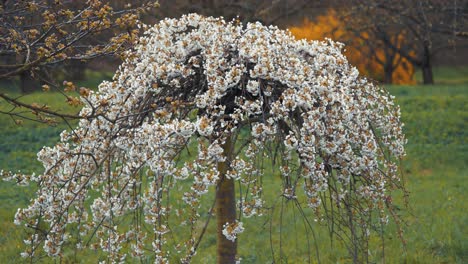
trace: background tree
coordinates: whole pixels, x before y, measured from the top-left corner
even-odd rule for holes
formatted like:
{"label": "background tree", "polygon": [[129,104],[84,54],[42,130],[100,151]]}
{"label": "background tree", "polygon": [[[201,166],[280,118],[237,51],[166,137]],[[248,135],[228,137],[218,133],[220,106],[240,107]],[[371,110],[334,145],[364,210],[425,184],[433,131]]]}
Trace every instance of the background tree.
{"label": "background tree", "polygon": [[365,26],[360,26],[349,22],[348,19],[355,19],[353,18],[346,18],[341,12],[334,9],[330,9],[324,14],[316,16],[313,22],[308,19],[304,20],[300,26],[294,26],[289,28],[293,35],[299,38],[304,38],[310,40],[316,39],[321,40],[328,38],[345,43],[346,47],[344,54],[346,55],[352,65],[356,66],[361,73],[371,78],[385,83],[406,84],[410,84],[414,83],[414,67],[410,62],[394,50],[389,47],[380,38],[384,38],[396,47],[401,47],[406,34],[403,32],[394,32],[394,34],[383,31],[378,33]]}
{"label": "background tree", "polygon": [[185,0],[181,0],[176,2],[167,0],[160,1],[161,7],[160,17],[179,17],[184,14],[189,13],[196,13],[207,16],[213,16],[217,17],[222,16],[227,20],[238,19],[243,23],[260,21],[264,24],[269,25],[283,26],[284,27],[305,14],[316,9],[320,9],[327,4],[322,1],[292,0],[277,0],[273,1],[261,0],[247,0],[243,1],[233,0],[205,0],[201,1]]}
{"label": "background tree", "polygon": [[[42,0],[38,1],[6,1],[0,2],[0,22],[2,26],[0,30],[0,80],[4,81],[19,77],[23,93],[37,90],[42,84],[47,88],[63,88],[54,80],[54,70],[69,64],[76,65],[82,62],[109,55],[120,55],[132,45],[138,33],[137,25],[142,14],[152,10],[158,5],[154,2],[135,2],[133,6],[129,4],[122,5],[119,1],[114,1],[112,5],[107,2],[97,0],[81,1]],[[23,105],[17,100],[2,92],[0,98],[14,107],[20,106],[28,107],[37,113],[45,113],[46,107],[37,107],[30,105]],[[9,114],[17,116],[18,112],[13,110]],[[70,102],[75,103],[75,99],[69,99]]]}
{"label": "background tree", "polygon": [[[62,132],[60,143],[50,148],[46,147],[38,155],[45,171],[38,176],[2,173],[20,183],[35,181],[39,184],[36,196],[29,207],[18,210],[14,222],[31,228],[31,235],[25,241],[30,247],[22,254],[32,260],[45,253],[51,257],[62,258],[65,247],[100,249],[106,253],[106,261],[124,261],[127,255],[143,259],[151,258],[159,264],[175,259],[190,262],[197,250],[213,215],[216,211],[218,242],[218,263],[235,263],[238,241],[248,217],[268,213],[270,208],[263,196],[263,181],[270,176],[266,171],[268,164],[277,167],[281,178],[277,199],[291,202],[302,214],[307,231],[313,229],[312,218],[321,219],[330,226],[330,233],[345,245],[354,263],[369,262],[369,242],[375,229],[380,237],[389,215],[398,222],[392,203],[392,191],[402,187],[397,170],[397,160],[404,155],[403,145],[405,141],[399,119],[399,111],[385,91],[361,78],[356,70],[347,63],[339,45],[331,41],[319,42],[296,41],[290,34],[275,27],[265,27],[258,23],[243,25],[237,22],[226,23],[221,19],[190,15],[178,19],[167,19],[148,29],[126,61],[119,69],[112,82],[103,82],[97,92],[90,91],[82,96],[85,106],[80,113],[80,124],[75,130]],[[202,202],[207,193],[215,193],[210,206]],[[279,261],[285,260],[281,251]]]}
{"label": "background tree", "polygon": [[[374,1],[359,0],[352,2],[353,8],[347,9],[350,18],[348,21],[354,25],[368,25],[369,29],[375,32],[388,48],[392,49],[415,66],[421,69],[424,84],[434,84],[432,69],[434,56],[438,53],[455,47],[459,45],[466,45],[466,39],[468,36],[467,20],[468,14],[468,1],[462,1],[444,0],[446,1],[432,0],[392,1]],[[398,46],[392,40],[390,32],[396,31],[405,32],[404,41]]]}

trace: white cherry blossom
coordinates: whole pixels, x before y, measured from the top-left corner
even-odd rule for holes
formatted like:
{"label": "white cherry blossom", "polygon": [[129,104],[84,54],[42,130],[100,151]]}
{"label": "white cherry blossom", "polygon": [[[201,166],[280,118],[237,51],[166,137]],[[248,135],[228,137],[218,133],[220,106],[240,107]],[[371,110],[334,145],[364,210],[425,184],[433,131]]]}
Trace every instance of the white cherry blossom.
{"label": "white cherry blossom", "polygon": [[[327,217],[328,206],[334,206],[336,213],[345,213],[345,205],[363,211],[350,216],[356,224],[353,229],[369,230],[369,212],[375,212],[384,223],[391,208],[390,199],[393,190],[401,187],[397,163],[404,154],[405,139],[399,119],[400,111],[386,91],[360,76],[357,70],[349,64],[341,51],[343,45],[330,40],[322,41],[295,40],[289,32],[255,23],[245,25],[190,13],[178,19],[165,19],[148,29],[120,67],[112,80],[101,83],[98,89],[82,99],[85,105],[80,114],[83,118],[74,131],[64,131],[58,144],[52,147],[45,147],[37,154],[44,167],[44,173],[33,177],[1,171],[3,175],[24,185],[29,181],[38,181],[38,192],[29,206],[18,210],[14,223],[32,227],[32,238],[26,240],[30,247],[21,255],[30,257],[41,248],[50,256],[59,256],[66,239],[80,241],[80,246],[103,250],[109,262],[125,262],[127,257],[150,256],[157,263],[165,263],[173,253],[187,261],[195,254],[202,211],[201,198],[212,190],[222,178],[220,164],[228,164],[226,178],[234,180],[242,186],[243,195],[238,195],[238,208],[242,216],[249,217],[266,213],[262,179],[265,175],[264,160],[280,159],[282,183],[275,192],[283,199],[297,200],[311,208],[316,218],[338,221]],[[244,229],[241,221],[226,224],[222,233],[233,242]],[[334,221],[337,230],[350,230],[348,226]],[[171,229],[185,228],[180,235],[173,236]],[[236,143],[229,153],[223,147],[229,142]],[[183,240],[168,243],[174,237]],[[329,198],[335,203],[325,205]]]}

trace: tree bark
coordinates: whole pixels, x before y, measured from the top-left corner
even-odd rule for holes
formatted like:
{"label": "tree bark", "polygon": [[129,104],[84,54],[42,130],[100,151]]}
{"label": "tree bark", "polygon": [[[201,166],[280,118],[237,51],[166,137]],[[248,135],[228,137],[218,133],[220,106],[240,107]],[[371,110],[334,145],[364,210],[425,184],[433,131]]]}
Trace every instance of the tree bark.
{"label": "tree bark", "polygon": [[391,63],[386,62],[386,64],[384,66],[384,77],[383,82],[386,84],[392,84],[393,82],[393,74],[394,70],[393,65],[390,65],[394,62],[392,61],[389,62]]}
{"label": "tree bark", "polygon": [[226,160],[218,163],[218,170],[220,179],[216,191],[216,206],[217,228],[217,264],[228,264],[235,263],[235,261],[237,250],[237,243],[229,240],[222,234],[223,226],[227,223],[234,223],[236,220],[235,188],[233,179],[226,178],[226,174],[229,168],[229,157],[233,147],[232,142],[230,137],[228,137],[223,147]]}
{"label": "tree bark", "polygon": [[423,83],[426,85],[430,84],[434,84],[433,76],[432,67],[428,66],[426,66],[422,68],[423,79]]}
{"label": "tree bark", "polygon": [[430,84],[434,84],[431,59],[430,48],[426,45],[424,46],[424,50],[423,57],[421,67],[423,78],[423,82],[425,85]]}

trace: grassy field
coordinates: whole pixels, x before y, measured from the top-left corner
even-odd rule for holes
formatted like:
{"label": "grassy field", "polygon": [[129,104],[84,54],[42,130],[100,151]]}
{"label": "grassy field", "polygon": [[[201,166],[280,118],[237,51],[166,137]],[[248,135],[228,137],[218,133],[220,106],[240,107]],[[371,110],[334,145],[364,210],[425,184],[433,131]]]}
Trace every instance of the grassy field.
{"label": "grassy field", "polygon": [[[468,263],[468,206],[465,201],[466,197],[464,193],[468,188],[468,131],[468,74],[466,68],[452,71],[448,68],[442,68],[436,71],[436,80],[441,80],[438,84],[431,86],[391,86],[387,87],[401,106],[403,120],[408,141],[406,157],[402,165],[407,187],[410,192],[409,207],[404,213],[406,221],[404,236],[407,242],[406,251],[401,245],[401,241],[389,232],[386,246],[387,263]],[[40,170],[40,165],[35,159],[36,152],[44,145],[51,145],[58,140],[58,133],[66,127],[63,123],[55,128],[35,123],[26,122],[21,126],[17,126],[8,116],[0,115],[0,169],[31,171]],[[6,182],[0,182],[0,263],[17,263],[22,261],[18,256],[21,249],[23,230],[13,224],[13,217],[18,207],[26,206],[33,193],[32,187],[22,188]],[[243,263],[267,263],[271,258],[268,217],[260,217],[246,222],[246,231],[240,237],[239,248]],[[285,251],[290,253],[289,263],[299,263],[307,261],[307,241],[301,228],[302,222],[297,220],[297,211],[289,204],[284,204],[285,214],[283,221],[284,225],[274,221],[274,226],[282,226],[284,237],[289,242],[282,245]],[[214,226],[210,225],[194,263],[210,263],[214,262],[215,243]],[[349,259],[337,257],[345,254],[341,248],[330,250],[329,242],[318,243],[321,261],[325,263],[348,263]],[[64,106],[64,98],[57,94],[37,93],[26,98],[31,102],[46,102],[57,108],[62,108],[66,111],[78,111]],[[265,188],[267,196],[275,196],[274,180],[265,183],[273,188]],[[327,241],[325,232],[318,231],[316,241]],[[91,254],[80,259],[84,263],[97,258]],[[89,85],[94,85],[99,77],[94,76]],[[370,253],[378,257],[380,253],[378,248]],[[278,243],[278,236],[272,238],[274,243]],[[395,227],[389,226],[390,232]]]}

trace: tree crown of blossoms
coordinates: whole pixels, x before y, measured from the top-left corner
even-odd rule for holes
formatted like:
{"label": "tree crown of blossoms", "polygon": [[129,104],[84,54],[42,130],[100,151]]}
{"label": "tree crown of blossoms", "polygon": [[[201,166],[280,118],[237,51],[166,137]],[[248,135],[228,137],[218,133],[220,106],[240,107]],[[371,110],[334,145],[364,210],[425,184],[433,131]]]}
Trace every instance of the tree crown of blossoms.
{"label": "tree crown of blossoms", "polygon": [[[29,207],[18,210],[15,221],[33,228],[33,232],[26,242],[32,246],[23,255],[30,256],[43,249],[49,256],[59,256],[68,241],[74,241],[79,249],[89,247],[102,249],[111,261],[122,261],[129,256],[152,256],[158,264],[176,256],[189,261],[197,249],[200,232],[200,212],[207,209],[200,200],[219,180],[219,162],[228,162],[229,168],[226,177],[235,180],[243,188],[237,202],[240,217],[246,218],[266,212],[261,179],[267,177],[264,162],[268,161],[278,168],[281,198],[292,200],[300,200],[312,210],[317,218],[330,220],[329,213],[331,209],[350,217],[358,223],[354,228],[362,230],[349,237],[365,239],[369,236],[371,212],[377,212],[377,223],[385,221],[389,209],[391,191],[400,186],[396,163],[404,153],[404,138],[399,117],[399,109],[385,91],[359,76],[358,71],[349,64],[341,52],[342,45],[329,40],[324,42],[295,40],[289,32],[255,23],[245,25],[220,19],[190,14],[178,19],[166,19],[149,28],[111,81],[102,82],[98,91],[89,93],[82,98],[85,105],[80,114],[83,118],[75,130],[62,132],[60,143],[53,147],[46,147],[37,154],[44,167],[44,174],[31,178],[39,183],[37,194]],[[232,241],[244,230],[242,222],[226,223],[223,234]],[[186,237],[172,234],[185,225],[188,231]],[[225,146],[229,140],[234,145],[227,154]],[[349,231],[344,221],[334,223]],[[352,207],[353,214],[346,213]]]}

